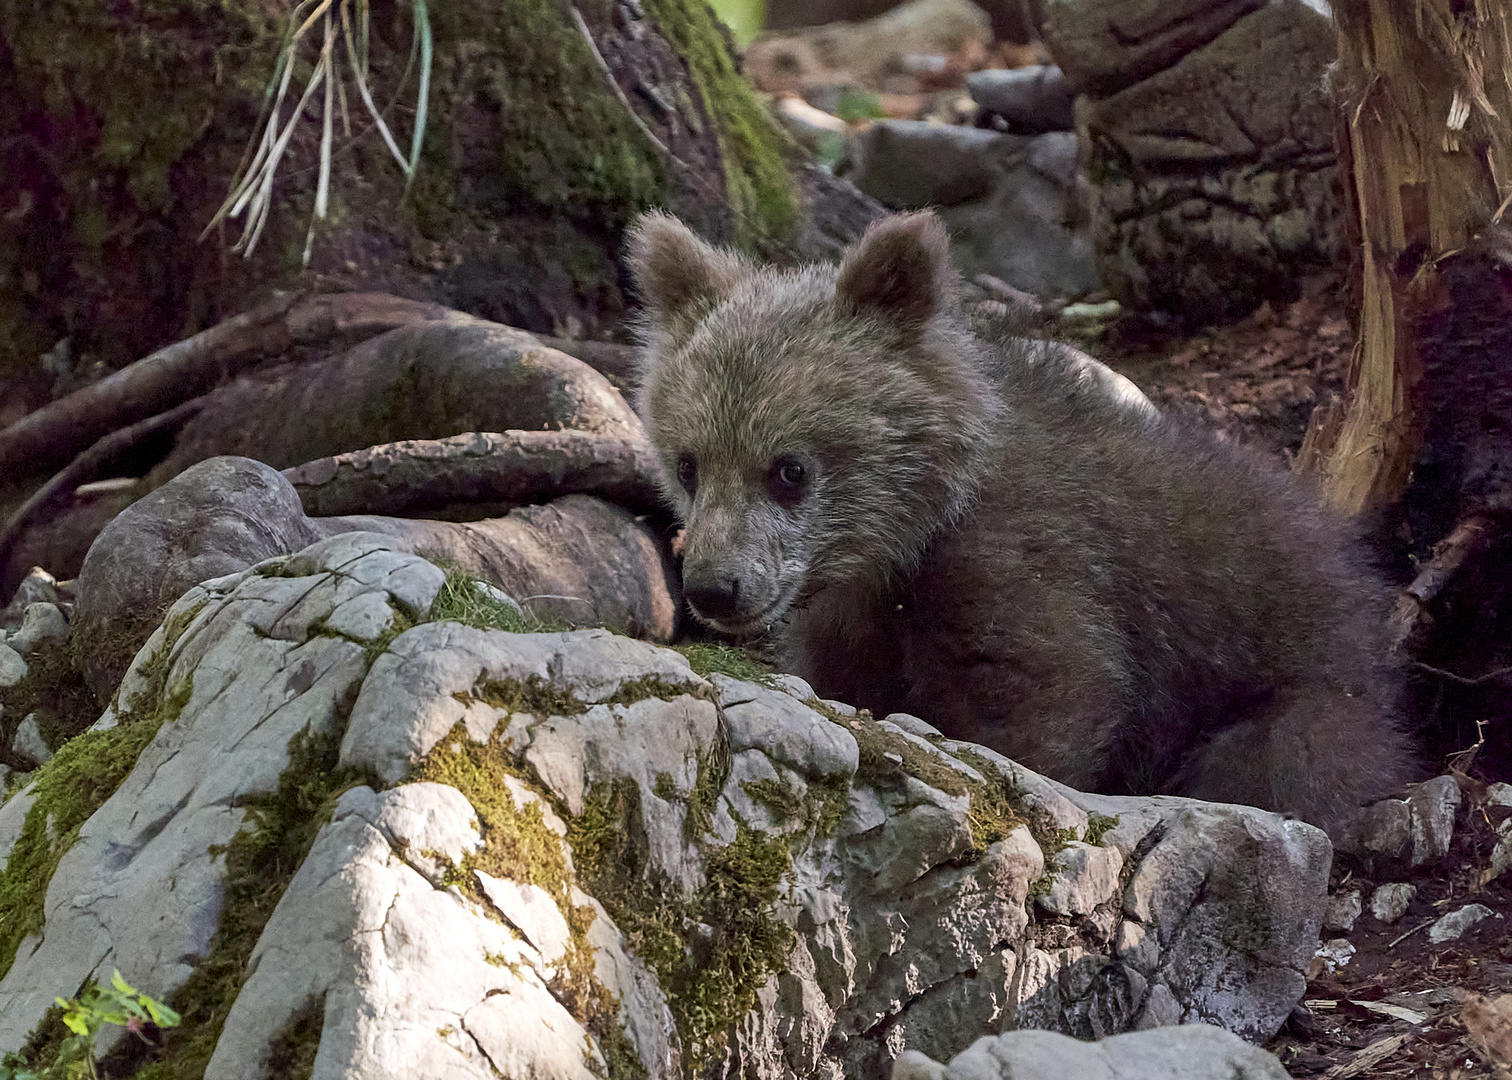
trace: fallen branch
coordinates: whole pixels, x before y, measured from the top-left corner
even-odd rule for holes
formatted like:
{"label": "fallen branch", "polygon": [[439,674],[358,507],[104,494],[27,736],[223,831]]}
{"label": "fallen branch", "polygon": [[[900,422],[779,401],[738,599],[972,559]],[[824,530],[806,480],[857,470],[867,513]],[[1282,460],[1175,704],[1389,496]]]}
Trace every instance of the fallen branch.
{"label": "fallen branch", "polygon": [[586,492],[635,510],[654,510],[663,505],[655,481],[655,462],[648,444],[573,430],[465,434],[434,440],[405,440],[320,459],[284,471],[309,516],[329,517],[355,514],[414,515],[458,504],[523,504],[543,497]]}
{"label": "fallen branch", "polygon": [[338,336],[364,338],[405,324],[467,317],[437,304],[413,301],[380,293],[347,293],[301,297],[298,293],[285,296],[155,352],[104,379],[30,413],[0,431],[0,475],[18,478],[43,473],[69,460],[111,432],[168,411],[266,359],[282,354],[295,345],[322,342]]}
{"label": "fallen branch", "polygon": [[1462,520],[1449,535],[1435,546],[1432,558],[1421,569],[1412,583],[1399,597],[1390,624],[1393,647],[1400,649],[1429,618],[1429,606],[1468,559],[1479,552],[1491,538],[1491,521],[1483,515],[1474,514]]}

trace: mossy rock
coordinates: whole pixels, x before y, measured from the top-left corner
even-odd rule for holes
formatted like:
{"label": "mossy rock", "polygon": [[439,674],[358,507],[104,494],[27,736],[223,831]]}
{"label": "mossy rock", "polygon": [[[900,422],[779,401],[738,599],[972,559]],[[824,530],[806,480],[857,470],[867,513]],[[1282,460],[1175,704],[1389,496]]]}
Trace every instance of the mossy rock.
{"label": "mossy rock", "polygon": [[[348,109],[358,138],[348,145],[338,120],[329,219],[317,230],[310,267],[300,266],[313,201],[320,123],[310,116],[296,132],[280,174],[273,213],[250,261],[227,253],[241,223],[197,242],[233,177],[255,125],[284,30],[284,8],[235,0],[144,0],[127,8],[68,0],[44,6],[0,0],[1,171],[8,179],[0,218],[0,380],[40,404],[51,390],[37,359],[67,337],[75,368],[114,368],[248,307],[277,288],[378,289],[434,300],[530,330],[599,332],[617,324],[625,306],[618,253],[624,226],[642,209],[664,205],[714,240],[780,251],[797,226],[799,199],[790,174],[792,146],[736,71],[728,35],[702,0],[645,0],[639,20],[607,0],[578,0],[602,64],[565,5],[551,0],[511,0],[430,7],[435,55],[421,165],[407,195],[402,175],[348,87]],[[370,79],[401,144],[408,143],[415,89],[414,72],[403,82],[410,51],[410,4],[373,7]]]}

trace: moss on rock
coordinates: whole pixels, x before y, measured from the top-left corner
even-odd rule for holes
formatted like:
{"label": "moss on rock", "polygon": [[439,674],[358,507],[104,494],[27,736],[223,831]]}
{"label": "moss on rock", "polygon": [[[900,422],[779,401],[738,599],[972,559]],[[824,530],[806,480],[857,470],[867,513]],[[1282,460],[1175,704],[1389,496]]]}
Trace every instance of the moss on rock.
{"label": "moss on rock", "polygon": [[170,626],[161,645],[139,669],[145,681],[144,688],[124,706],[122,719],[114,728],[87,732],[63,744],[32,776],[29,789],[34,799],[17,839],[0,873],[0,979],[10,970],[22,939],[41,931],[44,920],[43,904],[47,887],[63,855],[73,846],[85,821],[118,789],[163,724],[176,718],[192,694],[192,676],[168,685],[169,654],[192,615]]}

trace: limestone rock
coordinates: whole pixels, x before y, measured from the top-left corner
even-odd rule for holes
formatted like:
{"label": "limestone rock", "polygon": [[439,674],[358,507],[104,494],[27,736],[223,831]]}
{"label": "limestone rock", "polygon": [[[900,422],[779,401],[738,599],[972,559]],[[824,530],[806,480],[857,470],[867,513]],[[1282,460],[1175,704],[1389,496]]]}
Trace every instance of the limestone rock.
{"label": "limestone rock", "polygon": [[1322,929],[1346,933],[1350,931],[1363,910],[1362,891],[1358,886],[1330,896],[1323,915]]}
{"label": "limestone rock", "polygon": [[906,1051],[895,1064],[891,1080],[1050,1080],[1287,1080],[1288,1074],[1273,1055],[1219,1028],[1201,1024],[1161,1028],[1110,1037],[1091,1044],[1046,1031],[1017,1031],[979,1040],[943,1066],[914,1051]]}
{"label": "limestone rock", "polygon": [[33,766],[43,764],[53,756],[53,750],[47,744],[41,733],[35,714],[28,714],[17,727],[11,741],[11,753],[22,765]]}
{"label": "limestone rock", "polygon": [[[255,944],[214,961],[244,972],[205,1075],[212,1080],[261,1077],[294,1029],[319,1032],[313,1077],[586,1077],[633,1057],[652,1079],[710,1070],[767,1079],[880,1076],[904,1049],[946,1061],[988,1032],[1041,1027],[1088,1039],[1202,1019],[1255,1039],[1274,1033],[1301,995],[1324,903],[1329,847],[1320,831],[1258,810],[1172,799],[1081,795],[903,715],[879,721],[816,701],[800,679],[760,685],[695,673],[683,655],[599,629],[518,635],[433,619],[442,571],[377,533],[343,533],[189,589],[138,655],[96,731],[147,731],[151,738],[119,788],[89,817],[45,884],[42,932],[25,939],[0,986],[0,1052],[19,1049],[54,998],[116,968],[149,994],[170,1000],[215,945],[217,927],[250,900],[226,874],[253,807],[302,786],[330,785],[329,819],[282,824],[309,833],[257,888],[257,904],[277,901]],[[23,793],[0,809],[0,849],[25,816],[49,811]],[[1145,1060],[1142,1040],[1109,1060]]]}
{"label": "limestone rock", "polygon": [[20,654],[6,642],[0,642],[0,688],[6,688],[17,685],[27,674],[29,669],[27,664]]}
{"label": "limestone rock", "polygon": [[1440,917],[1428,929],[1428,939],[1435,944],[1459,938],[1474,925],[1489,917],[1502,918],[1496,912],[1482,904],[1472,903],[1461,907]]}
{"label": "limestone rock", "polygon": [[1453,777],[1445,775],[1416,785],[1407,799],[1385,799],[1362,809],[1341,838],[1340,849],[1416,867],[1443,857],[1448,852],[1462,794]]}

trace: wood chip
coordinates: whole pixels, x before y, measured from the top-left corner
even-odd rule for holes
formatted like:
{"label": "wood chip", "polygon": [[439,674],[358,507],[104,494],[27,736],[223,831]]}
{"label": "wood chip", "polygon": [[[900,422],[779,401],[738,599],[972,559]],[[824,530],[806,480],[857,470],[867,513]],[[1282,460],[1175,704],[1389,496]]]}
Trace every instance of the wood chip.
{"label": "wood chip", "polygon": [[1354,1001],[1353,1003],[1371,1011],[1405,1021],[1414,1025],[1423,1023],[1429,1018],[1426,1014],[1401,1006],[1382,1001]]}
{"label": "wood chip", "polygon": [[1396,1053],[1411,1038],[1411,1032],[1391,1036],[1375,1041],[1362,1050],[1349,1062],[1330,1069],[1326,1075],[1333,1080],[1341,1080],[1361,1074],[1381,1063]]}

